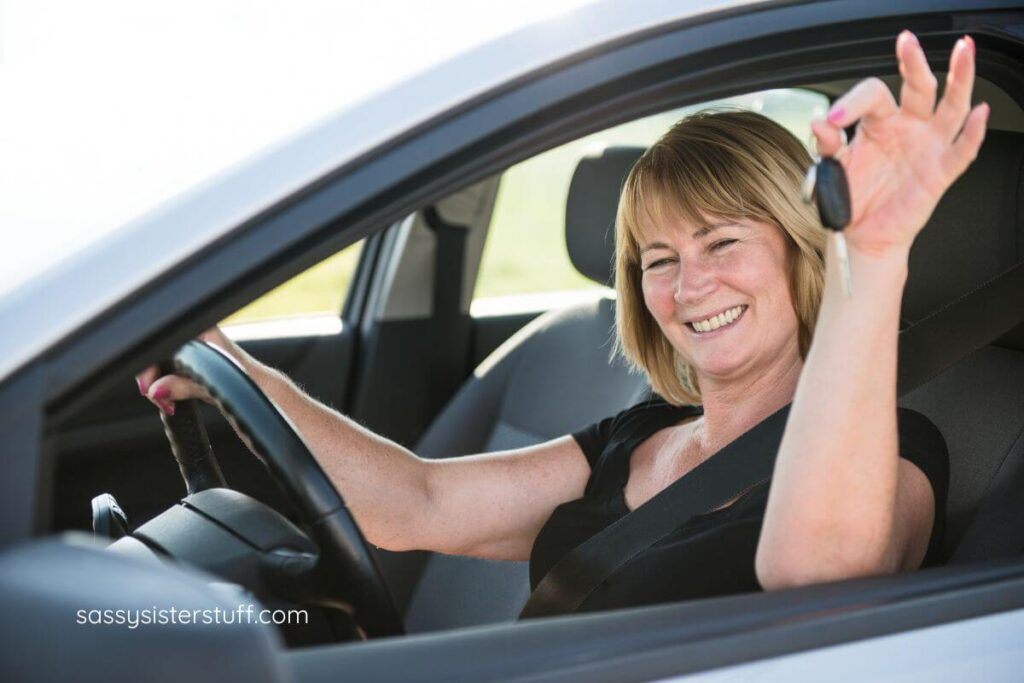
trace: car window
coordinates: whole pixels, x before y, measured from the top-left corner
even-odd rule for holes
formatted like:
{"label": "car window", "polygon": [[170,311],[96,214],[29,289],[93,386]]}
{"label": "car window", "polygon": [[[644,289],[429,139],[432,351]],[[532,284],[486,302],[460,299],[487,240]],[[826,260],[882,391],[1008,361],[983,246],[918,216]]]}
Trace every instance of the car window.
{"label": "car window", "polygon": [[570,181],[579,159],[595,150],[614,145],[650,145],[684,115],[713,106],[730,106],[753,110],[776,120],[807,145],[811,146],[810,120],[824,116],[829,106],[827,96],[801,89],[776,89],[689,106],[637,120],[565,144],[509,168],[502,176],[474,293],[472,312],[476,316],[523,310],[543,310],[610,293],[608,289],[589,280],[577,272],[570,262],[564,241],[564,216]]}
{"label": "car window", "polygon": [[234,313],[220,323],[235,338],[292,336],[300,334],[322,334],[340,330],[340,316],[361,252],[363,241],[359,241],[322,261]]}

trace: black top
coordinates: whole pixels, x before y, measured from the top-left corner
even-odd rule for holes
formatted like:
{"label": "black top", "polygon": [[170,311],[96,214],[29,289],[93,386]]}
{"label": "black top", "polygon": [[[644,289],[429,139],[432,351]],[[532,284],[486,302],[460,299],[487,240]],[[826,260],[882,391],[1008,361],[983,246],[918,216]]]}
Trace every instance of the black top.
{"label": "black top", "polygon": [[[578,611],[594,611],[762,590],[756,578],[754,563],[770,482],[765,482],[747,491],[728,507],[693,517],[679,526],[677,530],[622,566],[587,598]],[[660,430],[703,412],[701,406],[674,407],[657,396],[572,434],[589,460],[592,472],[582,498],[558,506],[537,536],[530,557],[530,583],[533,590],[557,561],[575,547],[629,512],[622,493],[629,476],[629,459],[635,447]],[[940,432],[927,417],[902,407],[898,411],[899,455],[917,465],[929,479],[935,494],[935,521],[923,567],[941,563],[949,472],[947,447]]]}

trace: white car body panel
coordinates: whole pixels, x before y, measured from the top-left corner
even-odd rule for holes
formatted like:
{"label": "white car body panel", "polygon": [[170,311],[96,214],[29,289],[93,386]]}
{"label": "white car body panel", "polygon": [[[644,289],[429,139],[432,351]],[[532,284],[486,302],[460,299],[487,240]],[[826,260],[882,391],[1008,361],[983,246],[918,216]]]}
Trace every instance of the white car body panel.
{"label": "white car body panel", "polygon": [[665,680],[690,683],[761,682],[828,681],[835,683],[871,681],[878,683],[905,683],[911,681],[945,682],[982,681],[989,683],[1021,681],[1024,664],[1024,650],[1021,646],[1021,635],[1024,631],[1024,610],[1007,612],[833,646]]}

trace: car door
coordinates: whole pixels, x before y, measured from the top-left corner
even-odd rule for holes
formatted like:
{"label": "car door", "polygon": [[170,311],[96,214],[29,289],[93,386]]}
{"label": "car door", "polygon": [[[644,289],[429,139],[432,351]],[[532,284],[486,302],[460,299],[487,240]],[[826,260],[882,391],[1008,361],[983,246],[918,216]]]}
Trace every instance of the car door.
{"label": "car door", "polygon": [[[858,641],[866,645],[855,660],[890,662],[885,649],[873,648],[882,637],[902,631],[935,632],[936,627],[954,629],[950,642],[991,641],[997,634],[1016,634],[1024,598],[1024,576],[1018,562],[966,571],[947,570],[783,593],[767,594],[514,625],[350,647],[326,648],[286,656],[298,680],[330,680],[341,672],[363,678],[470,680],[484,678],[571,680],[586,676],[610,680],[652,680],[813,649],[822,653],[830,645]],[[422,138],[450,136],[467,147],[479,120],[487,120],[472,151],[489,162],[460,174],[432,158],[431,181],[445,187],[473,181],[502,166],[565,139],[567,133],[541,123],[548,119],[575,130],[663,108],[668,102],[705,100],[722,91],[740,92],[755,83],[804,82],[867,75],[891,63],[891,38],[902,26],[934,32],[935,39],[951,39],[959,30],[986,35],[987,71],[1020,91],[1019,14],[978,2],[969,13],[949,2],[940,9],[907,2],[806,4],[782,3],[757,12],[721,13],[698,25],[678,23],[543,74],[480,105],[490,109],[481,116],[472,107],[422,133]],[[46,359],[46,372],[65,367],[88,343],[79,339]],[[407,199],[394,202],[395,213],[434,195],[411,182]],[[931,640],[902,649],[920,663],[942,646]],[[496,109],[516,126],[518,145],[500,146],[503,120],[494,116]],[[412,174],[415,139],[390,151],[405,162],[402,173]],[[983,621],[990,627],[965,639],[962,627]],[[827,659],[815,671],[826,676],[841,663]],[[260,261],[236,259],[239,272]],[[55,393],[74,383],[54,378]],[[167,321],[151,315],[150,328],[159,329]],[[999,629],[999,612],[1015,620]],[[458,151],[457,145],[436,144],[431,148]],[[985,653],[968,647],[961,657]],[[125,346],[139,341],[122,334]],[[306,228],[313,237],[319,225]],[[522,136],[525,127],[536,133]]]}
{"label": "car door", "polygon": [[[52,529],[90,529],[89,500],[102,491],[113,494],[129,517],[131,527],[137,526],[185,492],[171,456],[155,406],[141,396],[133,382],[123,381],[92,402],[50,438],[54,451],[55,487],[51,523]],[[379,239],[359,241],[300,274],[227,318],[220,325],[248,351],[266,364],[279,369],[327,403],[344,409],[356,357],[357,327],[345,322],[343,311],[352,309],[361,290],[360,273],[371,267]],[[285,505],[281,496],[227,426],[211,409],[203,408],[209,435],[230,484],[276,505]]]}

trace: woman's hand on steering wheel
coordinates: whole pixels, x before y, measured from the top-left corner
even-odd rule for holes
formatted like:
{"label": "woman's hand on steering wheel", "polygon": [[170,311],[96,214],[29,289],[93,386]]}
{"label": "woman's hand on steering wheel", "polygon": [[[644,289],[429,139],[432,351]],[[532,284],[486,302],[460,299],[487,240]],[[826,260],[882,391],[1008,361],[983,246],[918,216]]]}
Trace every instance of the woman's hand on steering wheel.
{"label": "woman's hand on steering wheel", "polygon": [[[917,234],[925,225],[942,195],[974,160],[983,141],[990,109],[986,103],[970,108],[975,72],[975,45],[969,35],[958,39],[952,51],[944,94],[936,107],[937,81],[928,64],[923,50],[914,34],[906,30],[897,37],[896,53],[903,82],[898,104],[883,81],[875,77],[863,80],[835,102],[826,120],[814,121],[812,127],[821,155],[833,156],[843,165],[849,182],[852,206],[852,221],[844,232],[851,247],[872,256],[905,255]],[[843,145],[842,130],[859,122],[856,133],[848,147]]]}
{"label": "woman's hand on steering wheel", "polygon": [[[190,399],[197,399],[212,405],[214,400],[201,386],[186,378],[171,374],[162,374],[157,365],[151,365],[135,377],[140,394],[149,400],[167,415],[174,415],[174,402]],[[197,336],[198,340],[212,344],[220,349],[248,371],[246,354],[216,326]]]}

